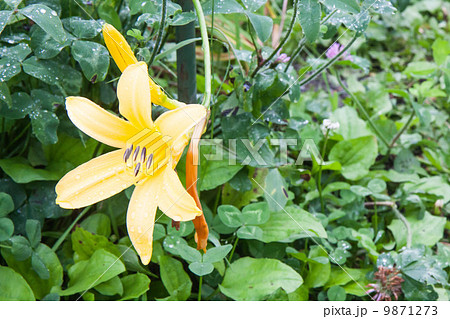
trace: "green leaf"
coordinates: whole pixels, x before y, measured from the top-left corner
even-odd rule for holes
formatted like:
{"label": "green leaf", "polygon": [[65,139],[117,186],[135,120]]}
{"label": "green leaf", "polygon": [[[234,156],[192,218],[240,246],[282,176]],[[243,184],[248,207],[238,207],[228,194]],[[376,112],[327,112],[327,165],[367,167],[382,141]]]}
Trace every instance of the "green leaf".
{"label": "green leaf", "polygon": [[441,65],[443,64],[450,53],[450,43],[447,41],[437,38],[434,42],[432,46],[434,60],[437,65]]}
{"label": "green leaf", "polygon": [[195,274],[198,276],[204,276],[209,274],[213,272],[214,268],[213,264],[208,262],[194,262],[189,265],[189,269]]}
{"label": "green leaf", "polygon": [[78,262],[68,269],[68,273],[70,280],[68,284],[68,288],[65,290],[58,290],[54,291],[62,296],[73,295],[73,294],[83,292],[92,288],[93,286],[109,280],[112,278],[125,271],[125,267],[121,261],[114,255],[103,249],[100,249],[95,251],[89,259]]}
{"label": "green leaf", "polygon": [[114,4],[107,1],[105,1],[100,4],[97,9],[97,12],[100,18],[104,20],[108,23],[113,25],[116,29],[121,30],[122,28],[122,24],[119,16],[114,7]]}
{"label": "green leaf", "polygon": [[31,40],[30,45],[36,57],[43,59],[48,59],[52,58],[56,56],[60,53],[62,49],[70,45],[71,41],[70,38],[63,42],[59,42],[54,39],[51,35],[39,27],[36,27],[31,35]]}
{"label": "green leaf", "polygon": [[273,293],[279,288],[283,289],[288,293],[292,292],[302,285],[303,281],[301,276],[289,266],[275,259],[256,259],[249,257],[244,257],[232,263],[230,267],[226,271],[224,279],[221,285],[219,286],[222,293],[235,300],[240,300],[251,301],[262,300],[264,297]]}
{"label": "green leaf", "polygon": [[126,300],[138,298],[149,290],[150,280],[146,275],[139,273],[134,274],[122,277],[121,279],[123,287],[123,294],[121,300]]}
{"label": "green leaf", "polygon": [[419,300],[424,301],[434,301],[438,299],[438,295],[431,285],[427,285],[419,282],[405,275],[401,277],[405,280],[402,284],[402,290],[404,294],[406,299],[410,301],[415,301]]}
{"label": "green leaf", "polygon": [[108,51],[103,45],[93,42],[87,41],[83,41],[79,40],[74,42],[72,46],[72,54],[75,60],[80,63],[80,65],[86,78],[93,83],[100,82],[104,80],[107,74],[110,60]]}
{"label": "green leaf", "polygon": [[325,263],[323,264],[321,263],[309,262],[309,270],[308,275],[305,280],[306,285],[311,288],[315,288],[324,286],[330,278],[331,268],[329,260],[328,255],[321,246],[312,246],[310,250],[308,257],[309,259],[313,259],[319,257],[325,257]]}
{"label": "green leaf", "polygon": [[21,42],[14,46],[4,47],[0,48],[0,57],[8,57],[20,62],[22,61],[32,52],[28,44],[26,43]]}
{"label": "green leaf", "polygon": [[14,59],[9,57],[5,57],[0,59],[0,80],[1,82],[5,82],[9,80],[13,77],[21,72],[21,70],[20,63]]}
{"label": "green leaf", "polygon": [[11,119],[19,119],[23,118],[33,110],[34,105],[32,100],[28,94],[24,92],[17,92],[11,95],[12,103],[12,107],[10,108],[4,104],[0,102],[0,116]]}
{"label": "green leaf", "polygon": [[183,301],[188,299],[191,293],[192,283],[188,275],[184,270],[181,262],[173,258],[166,256],[162,256],[160,259],[160,271],[161,279],[165,287],[169,293],[169,300],[176,300]]}
{"label": "green leaf", "polygon": [[375,136],[367,136],[363,137],[342,141],[334,145],[329,155],[329,160],[337,161],[341,164],[342,168],[341,170],[344,177],[350,180],[358,180],[368,174],[370,168],[375,161],[378,151],[377,142]]}
{"label": "green leaf", "polygon": [[108,237],[111,235],[111,224],[110,219],[107,214],[97,213],[92,215],[91,215],[81,222],[80,226],[87,231],[92,233],[95,234],[103,236]]}
{"label": "green leaf", "polygon": [[41,257],[37,254],[38,253],[33,252],[31,258],[31,265],[33,269],[38,275],[41,279],[46,280],[50,278],[50,273]]}
{"label": "green leaf", "polygon": [[334,10],[336,9],[341,10],[345,12],[356,13],[360,12],[360,8],[357,1],[355,0],[322,0],[323,4],[329,8],[330,10]]}
{"label": "green leaf", "polygon": [[278,169],[270,169],[265,179],[264,193],[264,197],[269,207],[270,211],[281,211],[285,206],[288,200],[287,189],[286,183],[284,179],[281,175]]}
{"label": "green leaf", "polygon": [[246,10],[253,12],[257,10],[267,3],[267,0],[241,0],[243,5]]}
{"label": "green leaf", "polygon": [[42,279],[38,274],[32,265],[32,260],[29,258],[23,261],[18,261],[9,250],[5,249],[1,251],[2,255],[5,259],[9,267],[10,267],[23,276],[29,284],[33,291],[37,299],[42,299],[48,294],[49,294],[52,287],[60,287],[63,281],[63,269],[57,255],[47,246],[43,244],[40,244],[35,251],[35,253],[40,259],[49,273],[49,279]]}
{"label": "green leaf", "polygon": [[91,39],[97,36],[101,31],[101,25],[99,21],[93,20],[84,20],[76,16],[74,16],[64,20],[63,24],[68,31],[78,38],[83,39]]}
{"label": "green leaf", "polygon": [[64,30],[61,22],[56,11],[42,4],[33,4],[19,10],[20,13],[32,20],[57,41],[61,43],[66,40],[66,34]]}
{"label": "green leaf", "polygon": [[149,275],[152,275],[152,273],[142,266],[135,251],[133,249],[129,249],[129,246],[122,245],[118,245],[116,246],[120,253],[121,259],[124,263],[128,271],[133,271],[143,273],[145,273]]}
{"label": "green leaf", "polygon": [[11,248],[11,252],[18,261],[22,261],[30,257],[31,255],[32,250],[29,242],[25,237],[21,236],[15,236],[10,239],[10,240],[12,244]]}
{"label": "green leaf", "polygon": [[35,299],[33,292],[28,284],[22,276],[11,269],[7,267],[0,266],[0,301],[34,301]]}
{"label": "green leaf", "polygon": [[14,232],[14,225],[12,221],[8,218],[0,218],[0,242],[8,240],[13,234]]}
{"label": "green leaf", "polygon": [[226,226],[231,227],[238,227],[242,225],[241,217],[241,213],[240,210],[235,207],[231,205],[222,205],[218,207],[218,214],[220,219]]}
{"label": "green leaf", "polygon": [[[224,14],[239,13],[243,13],[244,11],[243,7],[236,1],[234,0],[221,1],[213,0],[208,0],[202,4],[203,10],[205,15],[211,15],[214,10],[214,14]],[[213,6],[214,3],[214,8]]]}
{"label": "green leaf", "polygon": [[178,251],[181,257],[187,261],[191,263],[194,262],[199,262],[202,260],[202,256],[200,252],[194,248],[191,247],[187,245],[179,248]]}
{"label": "green leaf", "polygon": [[12,157],[14,158],[2,159],[0,161],[0,168],[8,175],[17,183],[27,183],[32,181],[53,180],[58,180],[61,176],[60,174],[42,169],[36,169],[30,166],[26,159],[19,157]]}
{"label": "green leaf", "polygon": [[348,106],[344,106],[344,107],[336,109],[332,114],[330,119],[334,122],[339,122],[339,127],[332,136],[332,139],[340,139],[342,138],[337,138],[339,134],[344,140],[348,140],[365,136],[373,135],[367,127],[366,122],[361,119],[354,108]]}
{"label": "green leaf", "polygon": [[316,0],[300,0],[298,3],[299,18],[300,24],[307,39],[309,43],[313,43],[317,38],[319,34],[321,13],[321,8],[320,3]]}
{"label": "green leaf", "polygon": [[[430,247],[434,246],[437,242],[443,238],[445,223],[446,225],[446,218],[442,217],[434,216],[427,212],[425,212],[423,218],[419,219],[414,215],[408,216],[406,218],[410,224],[412,235],[412,245],[422,244]],[[397,219],[394,219],[388,227],[394,236],[398,249],[406,245],[407,232],[404,223]]]}
{"label": "green leaf", "polygon": [[250,226],[246,225],[239,228],[236,234],[238,238],[245,239],[254,239],[259,240],[261,241],[263,236],[263,232],[261,228],[257,226]]}
{"label": "green leaf", "polygon": [[[10,93],[9,87],[8,87],[7,83],[3,82],[0,82],[0,102],[3,101],[5,102],[8,108],[11,108],[12,106],[12,99]],[[1,115],[3,113],[1,112],[0,112]]]}
{"label": "green leaf", "polygon": [[380,179],[375,178],[370,180],[367,187],[374,193],[381,193],[385,191],[387,186],[385,181]]}
{"label": "green leaf", "polygon": [[14,203],[10,195],[6,193],[2,192],[0,192],[0,217],[2,217],[6,216],[11,212],[14,210]]}
{"label": "green leaf", "polygon": [[98,292],[104,295],[109,296],[119,295],[122,296],[124,289],[121,279],[117,276],[115,276],[109,280],[99,284],[94,287]]}
{"label": "green leaf", "polygon": [[100,249],[105,250],[117,256],[121,256],[120,255],[118,248],[105,237],[100,235],[96,235],[89,232],[80,227],[77,227],[71,236],[72,244],[73,249],[77,254],[78,259],[83,260],[89,259],[96,251]]}
{"label": "green leaf", "polygon": [[214,263],[218,262],[224,259],[229,252],[230,252],[232,248],[232,247],[231,243],[226,245],[220,246],[208,249],[206,253],[204,254],[203,258],[203,262]]}
{"label": "green leaf", "polygon": [[328,299],[331,301],[345,301],[346,299],[346,293],[345,289],[339,286],[332,286],[332,287],[328,289],[327,294]]}
{"label": "green leaf", "polygon": [[0,34],[1,34],[7,23],[9,19],[13,13],[13,11],[9,10],[3,10],[1,11],[0,12]]}
{"label": "green leaf", "polygon": [[28,219],[26,222],[26,231],[27,237],[32,247],[35,248],[38,246],[41,240],[41,225],[39,221],[37,220],[32,219]]}
{"label": "green leaf", "polygon": [[243,224],[250,225],[257,225],[262,224],[267,222],[270,217],[270,213],[268,205],[266,202],[261,202],[257,203],[253,203],[248,205],[243,208],[240,218]]}
{"label": "green leaf", "polygon": [[272,32],[273,26],[273,20],[269,17],[256,14],[247,11],[245,13],[249,19],[259,39],[263,42],[265,42],[270,36]]}
{"label": "green leaf", "polygon": [[263,232],[262,241],[266,243],[273,242],[291,242],[297,239],[302,238],[314,237],[327,238],[327,234],[321,223],[311,214],[295,206],[287,206],[285,211],[275,212],[271,211],[270,219],[265,224],[259,225]]}
{"label": "green leaf", "polygon": [[435,63],[424,61],[420,61],[418,62],[413,62],[409,63],[407,67],[403,72],[406,75],[418,78],[426,78],[430,76],[436,71],[437,67]]}

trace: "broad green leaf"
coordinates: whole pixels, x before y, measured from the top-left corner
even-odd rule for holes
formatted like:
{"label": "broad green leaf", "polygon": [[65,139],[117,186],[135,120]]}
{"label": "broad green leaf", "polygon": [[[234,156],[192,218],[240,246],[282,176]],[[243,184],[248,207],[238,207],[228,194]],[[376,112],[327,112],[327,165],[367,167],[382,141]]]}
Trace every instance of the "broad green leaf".
{"label": "broad green leaf", "polygon": [[[11,108],[12,108],[12,100],[9,88],[6,82],[0,82],[0,104],[2,100],[3,101],[6,103],[8,109]],[[0,115],[4,113],[0,111]]]}
{"label": "broad green leaf", "polygon": [[270,36],[272,32],[273,26],[273,20],[269,17],[256,14],[250,12],[246,12],[246,14],[250,21],[259,39],[263,42],[265,42]]}
{"label": "broad green leaf", "polygon": [[41,111],[32,112],[30,115],[32,125],[32,129],[33,133],[42,144],[53,144],[57,143],[58,139],[57,134],[57,129],[59,125],[59,120],[57,116],[53,113],[46,110],[39,110]]}
{"label": "broad green leaf", "polygon": [[117,276],[115,276],[109,280],[99,284],[94,287],[98,292],[104,295],[109,296],[119,295],[122,296],[124,289],[121,279]]}
{"label": "broad green leaf", "polygon": [[11,119],[19,119],[23,118],[33,110],[34,106],[33,101],[27,93],[23,92],[18,92],[11,95],[12,102],[11,109],[5,104],[0,101],[0,116]]}
{"label": "broad green leaf", "polygon": [[52,287],[60,287],[63,282],[63,269],[57,255],[47,246],[43,244],[40,244],[35,251],[35,253],[40,259],[48,271],[49,275],[49,279],[42,279],[33,268],[31,257],[23,261],[18,261],[9,250],[5,249],[1,251],[2,255],[5,259],[9,267],[10,267],[24,277],[32,289],[37,299],[42,299],[48,294],[49,294]]}
{"label": "broad green leaf", "polygon": [[122,24],[118,13],[114,7],[114,4],[110,2],[106,1],[100,4],[97,9],[98,14],[100,18],[104,20],[108,23],[113,25],[116,29],[121,30],[122,28]]}
{"label": "broad green leaf", "polygon": [[364,0],[362,4],[362,8],[365,10],[372,10],[377,13],[384,14],[394,14],[397,10],[393,5],[390,0]]}
{"label": "broad green leaf", "polygon": [[[412,235],[412,245],[422,244],[431,247],[443,238],[445,223],[446,225],[446,218],[442,217],[434,216],[425,211],[423,219],[419,219],[414,215],[405,217],[410,224]],[[406,245],[407,232],[405,226],[401,220],[394,219],[388,227],[394,236],[398,249]]]}
{"label": "broad green leaf", "polygon": [[226,245],[225,245],[208,249],[206,253],[204,254],[203,258],[203,262],[214,263],[218,262],[224,259],[226,256],[231,250],[232,249],[232,245],[228,244]]}
{"label": "broad green leaf", "polygon": [[437,70],[437,67],[435,63],[424,61],[419,61],[417,62],[413,62],[409,63],[407,67],[403,72],[406,75],[418,78],[426,78],[430,76]]}
{"label": "broad green leaf", "polygon": [[273,242],[291,242],[297,239],[302,238],[316,237],[327,238],[327,234],[321,223],[311,214],[295,206],[288,206],[285,210],[277,212],[272,211],[269,220],[264,224],[257,226],[262,229],[263,233],[262,241],[266,243]]}
{"label": "broad green leaf", "polygon": [[33,269],[38,275],[41,279],[46,280],[50,278],[50,274],[49,270],[42,259],[37,253],[33,252],[31,256],[31,265]]}
{"label": "broad green leaf", "polygon": [[8,218],[0,218],[0,242],[8,240],[13,234],[14,232],[14,225],[12,221]]}
{"label": "broad green leaf", "polygon": [[0,266],[0,301],[34,301],[35,299],[33,292],[28,284],[22,276],[11,269],[7,267]]}
{"label": "broad green leaf", "polygon": [[83,39],[89,39],[93,38],[98,35],[101,31],[101,22],[94,20],[84,20],[76,16],[74,16],[67,19],[64,19],[63,23],[66,29],[78,38]]}
{"label": "broad green leaf", "polygon": [[2,192],[0,192],[0,217],[2,217],[6,216],[11,212],[14,210],[14,203],[10,195],[6,193]]}
{"label": "broad green leaf", "polygon": [[341,286],[345,285],[350,282],[359,281],[362,277],[363,279],[369,270],[370,269],[354,269],[346,267],[341,268],[339,267],[332,267],[328,282],[326,284],[324,287],[327,288],[338,285]]}
{"label": "broad green leaf", "polygon": [[[267,3],[267,0],[241,0],[243,5],[245,9],[251,12],[253,12],[257,10]],[[220,2],[219,0],[218,2]]]}
{"label": "broad green leaf", "polygon": [[341,10],[345,12],[356,13],[360,12],[360,8],[357,1],[355,0],[322,0],[323,4],[329,8],[330,10],[334,10],[336,9]]}
{"label": "broad green leaf", "polygon": [[0,168],[8,175],[17,183],[27,183],[31,181],[54,180],[58,180],[61,176],[60,174],[42,169],[36,169],[30,166],[26,159],[19,157],[12,157],[14,158],[2,159],[0,161]]}
{"label": "broad green leaf", "polygon": [[110,219],[107,214],[97,213],[89,216],[81,222],[80,226],[85,230],[94,234],[104,236],[108,238],[111,234],[111,224]]}
{"label": "broad green leaf", "polygon": [[116,246],[120,253],[121,259],[124,263],[128,271],[133,271],[150,275],[152,275],[152,273],[142,266],[135,251],[134,250],[129,248],[129,246],[121,245],[116,245]]}
{"label": "broad green leaf", "polygon": [[339,142],[331,149],[329,156],[330,160],[338,161],[342,167],[342,175],[349,180],[358,180],[368,174],[370,168],[375,161],[378,151],[377,142],[375,136],[367,136]]}
{"label": "broad green leaf", "polygon": [[438,65],[442,65],[450,54],[450,44],[449,42],[439,38],[434,41],[434,42],[432,46],[434,62]]}
{"label": "broad green leaf", "polygon": [[123,294],[121,300],[125,300],[134,299],[139,297],[149,290],[150,280],[147,276],[141,273],[136,273],[138,274],[134,274],[122,277],[121,279],[123,287]]}
{"label": "broad green leaf", "polygon": [[[214,14],[224,14],[239,13],[243,13],[244,9],[237,1],[233,0],[208,0],[202,4],[203,10],[205,15],[211,15],[214,10]],[[213,6],[214,3],[214,8]]]}
{"label": "broad green leaf", "polygon": [[26,222],[26,233],[27,237],[30,242],[31,246],[34,248],[38,246],[41,240],[41,225],[39,221],[37,220],[32,219],[28,219]]}
{"label": "broad green leaf", "polygon": [[257,226],[250,226],[246,225],[239,228],[236,234],[238,238],[245,239],[254,239],[259,240],[261,241],[263,236],[263,232],[261,228]]}
{"label": "broad green leaf", "polygon": [[413,193],[419,193],[417,194],[423,193],[432,194],[439,197],[443,198],[444,203],[450,202],[450,186],[443,176],[434,176],[432,177],[426,177],[412,183],[408,183],[404,185],[405,189],[406,190]]}
{"label": "broad green leaf", "polygon": [[258,203],[253,203],[248,205],[243,208],[240,218],[243,224],[250,225],[257,225],[265,223],[270,217],[270,213],[268,205],[266,202],[260,202]]}
{"label": "broad green leaf", "polygon": [[103,249],[100,249],[95,251],[89,259],[78,262],[69,268],[68,272],[70,280],[68,284],[68,288],[64,290],[59,290],[53,291],[63,296],[72,295],[78,293],[82,293],[103,282],[107,281],[125,271],[125,267],[118,257],[110,253]]}
{"label": "broad green leaf", "polygon": [[201,262],[202,258],[202,256],[200,252],[194,248],[186,245],[187,246],[181,247],[178,250],[178,251],[181,257],[187,261],[191,263],[194,262]]}
{"label": "broad green leaf", "polygon": [[325,285],[329,279],[331,271],[331,268],[327,253],[322,246],[312,246],[308,256],[309,260],[317,257],[325,257],[326,263],[322,264],[322,263],[309,262],[309,271],[307,276],[305,280],[305,283],[308,287],[313,288],[321,287]]}
{"label": "broad green leaf", "polygon": [[222,205],[218,207],[218,214],[220,219],[226,226],[231,227],[238,227],[242,225],[241,214],[240,210],[235,207],[236,206],[228,205]]}
{"label": "broad green leaf", "polygon": [[86,230],[80,227],[77,227],[71,236],[73,250],[77,253],[77,258],[80,260],[86,260],[90,258],[97,250],[101,249],[113,254],[116,256],[120,256],[119,250],[113,243],[109,242],[107,238],[103,236],[93,234]]}
{"label": "broad green leaf", "polygon": [[208,262],[194,262],[189,265],[189,269],[195,274],[198,276],[204,276],[209,274],[213,272],[214,268],[213,264],[212,264]]}
{"label": "broad green leaf", "polygon": [[346,299],[346,293],[345,289],[339,286],[333,286],[329,288],[327,292],[327,296],[329,301],[345,301]]}
{"label": "broad green leaf", "polygon": [[13,11],[9,10],[3,10],[1,11],[0,12],[0,34],[1,34],[7,23],[9,19],[13,13]]}
{"label": "broad green leaf", "polygon": [[28,44],[23,42],[14,46],[6,47],[7,46],[0,48],[0,58],[8,57],[15,60],[20,62],[22,61],[32,52]]}
{"label": "broad green leaf", "polygon": [[59,42],[55,40],[52,36],[41,28],[37,26],[31,34],[31,40],[30,45],[36,57],[43,59],[48,59],[52,58],[56,56],[60,53],[62,49],[70,45],[71,41],[70,42],[71,38],[70,38],[63,42]]}
{"label": "broad green leaf", "polygon": [[299,20],[306,38],[309,43],[313,43],[317,38],[319,34],[320,23],[321,13],[321,8],[320,3],[316,0],[301,0],[298,2]]}
{"label": "broad green leaf", "polygon": [[348,106],[344,106],[344,107],[336,109],[332,114],[330,119],[334,122],[339,122],[339,127],[332,136],[333,139],[339,139],[339,134],[344,140],[348,140],[360,137],[365,136],[373,135],[367,127],[366,122],[361,119],[358,115],[355,109]]}
{"label": "broad green leaf", "polygon": [[75,60],[80,63],[80,65],[86,78],[93,83],[100,82],[104,80],[107,74],[108,69],[110,60],[108,51],[103,45],[93,42],[87,41],[83,41],[79,40],[74,42],[72,46],[72,54]]}
{"label": "broad green leaf", "polygon": [[11,246],[11,252],[14,256],[16,260],[21,261],[25,260],[31,256],[32,250],[29,242],[25,237],[18,235],[13,237],[10,240],[12,245]]}
{"label": "broad green leaf", "polygon": [[55,40],[61,43],[66,40],[66,34],[64,30],[61,22],[56,11],[42,4],[33,4],[19,10],[20,13],[32,20],[38,25],[46,32],[52,36]]}
{"label": "broad green leaf", "polygon": [[169,295],[168,300],[176,300],[183,301],[188,299],[191,293],[192,283],[188,275],[184,270],[181,262],[175,259],[168,256],[162,256],[160,259],[160,273],[161,279],[170,296]]}
{"label": "broad green leaf", "polygon": [[266,177],[264,187],[264,196],[269,207],[270,211],[281,211],[285,206],[288,200],[288,196],[286,183],[284,179],[281,175],[278,169],[270,169]]}
{"label": "broad green leaf", "polygon": [[292,292],[302,285],[303,281],[301,276],[289,266],[275,259],[256,259],[248,257],[244,257],[239,259],[231,264],[227,270],[222,284],[219,286],[222,293],[235,300],[255,301],[264,299],[262,298],[273,293],[279,288],[283,289],[288,293]]}
{"label": "broad green leaf", "polygon": [[13,77],[21,72],[21,70],[20,63],[14,59],[10,57],[5,57],[0,59],[0,80],[1,82],[5,82],[9,80]]}

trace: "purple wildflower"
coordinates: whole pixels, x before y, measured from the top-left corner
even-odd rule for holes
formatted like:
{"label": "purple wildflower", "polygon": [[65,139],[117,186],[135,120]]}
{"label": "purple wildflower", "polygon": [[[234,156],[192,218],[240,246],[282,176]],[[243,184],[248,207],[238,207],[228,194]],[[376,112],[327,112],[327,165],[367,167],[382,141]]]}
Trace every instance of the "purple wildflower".
{"label": "purple wildflower", "polygon": [[281,63],[286,63],[290,61],[290,57],[288,56],[286,55],[288,54],[283,53],[281,54],[277,57],[276,62]]}
{"label": "purple wildflower", "polygon": [[[333,58],[341,52],[344,48],[344,46],[343,46],[338,43],[334,43],[327,51],[326,54],[327,58],[331,59]],[[348,51],[342,55],[341,59],[346,60],[353,61],[353,58]]]}

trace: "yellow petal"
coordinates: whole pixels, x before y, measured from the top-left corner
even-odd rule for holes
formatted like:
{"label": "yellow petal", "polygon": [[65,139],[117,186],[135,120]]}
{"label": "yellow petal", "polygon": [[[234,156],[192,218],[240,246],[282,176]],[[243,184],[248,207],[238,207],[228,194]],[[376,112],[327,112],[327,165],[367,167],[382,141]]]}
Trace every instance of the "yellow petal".
{"label": "yellow petal", "polygon": [[82,131],[93,138],[103,143],[114,147],[121,148],[126,147],[126,141],[139,131],[130,123],[122,119],[107,111],[88,99],[81,97],[68,97],[66,100],[66,106],[69,118]]}
{"label": "yellow petal", "polygon": [[129,45],[121,33],[116,30],[113,26],[109,24],[105,24],[102,29],[105,43],[110,53],[118,67],[123,72],[127,66],[137,63],[138,61],[134,55]]}
{"label": "yellow petal", "polygon": [[155,124],[164,136],[170,136],[172,139],[172,151],[171,149],[172,157],[175,165],[188,142],[193,129],[206,115],[206,110],[204,106],[197,104],[190,104],[183,107],[180,107],[174,110],[168,111],[164,113],[156,119]]}
{"label": "yellow petal", "polygon": [[[169,166],[161,174],[161,175],[154,179],[160,184],[162,190],[159,195],[158,202],[158,206],[167,216],[176,221],[187,221],[192,220],[197,216],[201,215],[202,211],[197,207],[195,201],[187,192],[184,188],[175,171]],[[159,181],[162,175],[162,182]],[[151,180],[150,180],[150,182],[156,182]]]}
{"label": "yellow petal", "polygon": [[158,183],[152,183],[154,179],[148,179],[142,183],[137,185],[133,192],[128,209],[127,216],[127,227],[129,236],[136,250],[140,257],[143,264],[146,265],[150,262],[152,254],[152,246],[153,232],[156,212],[158,192],[159,192]]}
{"label": "yellow petal", "polygon": [[120,78],[117,89],[117,94],[119,101],[119,109],[120,113],[137,127],[140,128],[153,128],[153,122],[151,116],[151,102],[150,85],[148,79],[148,72],[146,62],[141,62],[127,67]]}
{"label": "yellow petal", "polygon": [[116,150],[93,159],[86,163],[81,165],[68,173],[60,180],[56,186],[56,190],[57,196],[56,203],[63,208],[71,209],[85,207],[93,204],[110,197],[129,187],[135,182],[135,178],[130,172],[125,169],[125,165],[123,161],[123,150]]}

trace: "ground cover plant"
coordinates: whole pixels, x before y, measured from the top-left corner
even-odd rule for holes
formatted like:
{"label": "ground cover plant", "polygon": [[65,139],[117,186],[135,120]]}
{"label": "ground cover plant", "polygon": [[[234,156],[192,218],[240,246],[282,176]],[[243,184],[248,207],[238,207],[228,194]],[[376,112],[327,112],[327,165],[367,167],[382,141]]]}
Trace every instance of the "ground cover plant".
{"label": "ground cover plant", "polygon": [[[449,245],[450,81],[450,3],[442,0],[267,0],[146,1],[130,0],[5,0],[0,3],[0,300],[334,300],[449,300]],[[128,134],[134,124],[144,133],[165,132],[177,141],[167,141],[168,153],[130,148]],[[107,159],[79,176],[75,168],[98,157],[107,158],[118,153],[128,180],[119,171],[107,176],[122,178],[120,187],[112,189],[106,178],[95,180]],[[149,212],[133,220],[132,211]],[[163,164],[148,173],[153,163]],[[103,109],[86,108],[94,103]]]}

